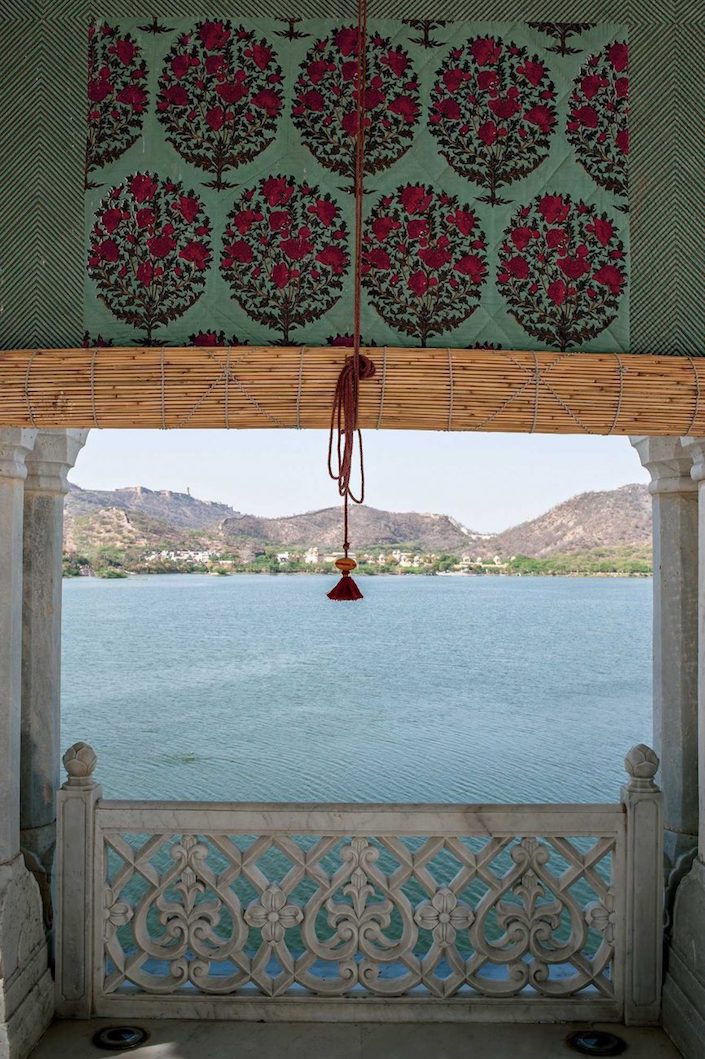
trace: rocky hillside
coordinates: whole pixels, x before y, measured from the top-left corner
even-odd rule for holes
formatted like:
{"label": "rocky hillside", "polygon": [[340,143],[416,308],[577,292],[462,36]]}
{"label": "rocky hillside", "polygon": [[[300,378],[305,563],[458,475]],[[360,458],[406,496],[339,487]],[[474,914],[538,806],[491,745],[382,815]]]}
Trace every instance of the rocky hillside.
{"label": "rocky hillside", "polygon": [[651,502],[647,485],[631,484],[611,491],[583,493],[556,506],[543,515],[500,533],[493,539],[497,554],[504,556],[519,555],[541,558],[605,549],[630,547],[651,549]]}
{"label": "rocky hillside", "polygon": [[[427,552],[455,552],[477,547],[488,536],[472,533],[449,516],[434,514],[402,513],[384,511],[365,506],[351,509],[350,522],[351,537],[357,548],[404,546]],[[281,518],[263,518],[247,515],[236,515],[225,520],[221,526],[225,537],[234,543],[243,538],[250,539],[266,544],[289,546],[304,546],[315,545],[324,550],[338,549],[340,541],[340,507],[332,507],[309,513]]]}
{"label": "rocky hillside", "polygon": [[[65,547],[69,554],[91,555],[102,549],[142,551],[164,548],[223,549],[247,560],[265,547],[317,546],[323,551],[338,549],[340,536],[340,510],[338,506],[278,519],[241,514],[225,504],[205,502],[186,494],[135,487],[109,491],[91,491],[72,486],[66,502]],[[520,555],[541,558],[605,550],[635,549],[647,555],[651,542],[651,511],[647,486],[634,483],[612,491],[584,493],[554,507],[544,515],[498,534],[481,534],[470,531],[448,515],[388,512],[364,506],[351,511],[351,534],[358,549],[402,547],[427,552],[510,557]]]}

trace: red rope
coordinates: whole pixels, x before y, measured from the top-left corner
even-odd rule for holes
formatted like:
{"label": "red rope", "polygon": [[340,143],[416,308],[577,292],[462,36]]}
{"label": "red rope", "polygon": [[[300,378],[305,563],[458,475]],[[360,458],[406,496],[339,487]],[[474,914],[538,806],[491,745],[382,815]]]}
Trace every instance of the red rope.
{"label": "red rope", "polygon": [[[367,66],[367,0],[359,0],[357,32],[356,110],[357,124],[356,132],[354,190],[355,198],[354,247],[354,333],[353,354],[346,359],[337,381],[332,411],[328,452],[328,468],[331,478],[337,481],[339,493],[343,499],[344,517],[344,553],[347,560],[350,546],[349,535],[349,502],[360,504],[364,503],[365,483],[362,436],[358,425],[359,381],[374,376],[376,369],[370,358],[360,352],[361,333],[362,241],[364,189],[365,131],[365,101]],[[354,460],[356,438],[359,457],[360,488],[356,496],[352,489],[351,478]],[[336,466],[332,465],[335,448]]]}

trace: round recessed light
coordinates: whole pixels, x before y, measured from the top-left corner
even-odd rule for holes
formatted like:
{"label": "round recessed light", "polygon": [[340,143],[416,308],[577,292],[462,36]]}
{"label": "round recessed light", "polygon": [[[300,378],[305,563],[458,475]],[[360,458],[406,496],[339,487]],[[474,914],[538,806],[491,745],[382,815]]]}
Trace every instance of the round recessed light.
{"label": "round recessed light", "polygon": [[573,1050],[587,1056],[604,1057],[621,1055],[625,1050],[627,1046],[625,1041],[611,1032],[595,1029],[582,1029],[572,1033],[567,1037],[566,1042]]}
{"label": "round recessed light", "polygon": [[107,1026],[97,1031],[92,1038],[93,1044],[100,1049],[116,1051],[121,1050],[131,1050],[146,1042],[149,1036],[147,1032],[142,1028],[130,1025]]}

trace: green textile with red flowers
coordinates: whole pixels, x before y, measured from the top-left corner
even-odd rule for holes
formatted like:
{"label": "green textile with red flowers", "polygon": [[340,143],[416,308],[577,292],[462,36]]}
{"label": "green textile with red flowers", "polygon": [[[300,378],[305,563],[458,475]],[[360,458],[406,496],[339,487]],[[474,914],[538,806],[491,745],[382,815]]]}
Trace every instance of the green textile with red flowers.
{"label": "green textile with red flowers", "polygon": [[[356,28],[327,20],[201,20],[95,22],[89,29],[88,136],[86,155],[86,341],[93,343],[283,343],[316,345],[350,342],[352,329]],[[363,332],[364,344],[628,351],[629,346],[627,164],[629,150],[627,30],[618,25],[371,20],[367,55]]]}

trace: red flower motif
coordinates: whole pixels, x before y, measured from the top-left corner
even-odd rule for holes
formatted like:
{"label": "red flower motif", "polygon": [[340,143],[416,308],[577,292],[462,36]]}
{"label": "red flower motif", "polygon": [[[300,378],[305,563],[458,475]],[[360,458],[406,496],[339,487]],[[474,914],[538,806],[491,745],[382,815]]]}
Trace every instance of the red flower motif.
{"label": "red flower motif", "polygon": [[192,262],[201,270],[205,270],[210,262],[211,255],[209,247],[202,242],[192,241],[179,252],[179,257],[184,260]]}
{"label": "red flower motif", "polygon": [[404,120],[410,124],[415,123],[419,113],[419,104],[409,96],[399,96],[391,102],[388,107],[388,113],[401,116]]}
{"label": "red flower motif", "polygon": [[608,246],[612,240],[615,234],[615,228],[611,221],[603,217],[596,217],[593,225],[587,226],[588,230],[593,231],[601,246]]}
{"label": "red flower motif", "polygon": [[149,342],[155,328],[177,318],[199,299],[205,284],[204,276],[212,257],[208,240],[210,225],[197,197],[172,180],[160,180],[156,174],[144,172],[134,174],[109,192],[96,215],[91,233],[87,269],[96,284],[98,295],[115,317],[146,330]]}
{"label": "red flower motif", "polygon": [[498,137],[498,129],[496,123],[493,121],[488,121],[483,123],[479,126],[477,134],[480,141],[488,147],[493,145],[496,141]]}
{"label": "red flower motif", "polygon": [[434,246],[436,247],[425,247],[418,250],[417,256],[422,263],[430,269],[435,271],[439,269],[450,261],[452,256],[450,252],[444,247]]}
{"label": "red flower motif", "polygon": [[262,71],[266,70],[270,65],[274,57],[274,51],[269,45],[262,41],[253,44],[250,50],[250,55],[258,69]]}
{"label": "red flower motif", "polygon": [[271,231],[285,231],[289,229],[291,225],[291,215],[289,211],[286,210],[282,211],[273,211],[269,217],[269,226]]}
{"label": "red flower motif", "polygon": [[130,190],[134,199],[138,204],[153,199],[158,189],[158,182],[148,174],[138,173],[130,179]]}
{"label": "red flower motif", "polygon": [[147,246],[151,255],[159,259],[164,258],[169,255],[176,245],[176,241],[170,236],[153,236],[147,240]]}
{"label": "red flower motif", "polygon": [[363,279],[370,303],[389,325],[400,333],[416,336],[424,346],[430,337],[456,327],[470,316],[478,304],[480,287],[486,276],[485,243],[474,212],[451,196],[420,184],[408,184],[397,188],[393,195],[383,195],[373,208],[365,226],[362,263]]}
{"label": "red flower motif", "polygon": [[108,208],[102,215],[101,219],[103,226],[107,232],[112,233],[122,221],[123,217],[123,212],[121,209],[113,208]]}
{"label": "red flower motif", "polygon": [[348,263],[348,255],[346,250],[339,245],[331,244],[316,255],[316,261],[330,267],[335,275],[341,275],[345,270]]}
{"label": "red flower motif", "polygon": [[306,239],[296,238],[282,239],[279,244],[279,248],[284,255],[291,261],[301,261],[308,257],[312,254],[314,247],[313,243]]}
{"label": "red flower motif", "polygon": [[321,198],[317,200],[315,204],[309,208],[309,212],[315,213],[319,220],[326,226],[330,226],[338,215],[338,208],[333,201]]}
{"label": "red flower motif", "polygon": [[105,239],[95,245],[95,249],[100,259],[111,262],[119,260],[119,247],[116,241],[112,239]]}
{"label": "red flower motif", "polygon": [[200,213],[201,207],[200,201],[194,195],[182,195],[179,197],[178,208],[182,216],[188,223],[192,223]]}
{"label": "red flower motif", "polygon": [[524,116],[525,121],[539,128],[544,133],[549,135],[555,123],[555,114],[550,108],[542,104],[538,104],[525,111]]}
{"label": "red flower motif", "polygon": [[320,317],[338,301],[350,260],[347,245],[347,227],[338,218],[340,210],[330,196],[309,185],[296,183],[292,177],[277,175],[262,179],[258,185],[243,192],[228,219],[221,258],[221,272],[231,288],[234,297],[250,317],[281,333],[285,342],[289,341],[290,331]]}
{"label": "red flower motif", "polygon": [[95,25],[89,30],[87,95],[89,99],[85,164],[85,187],[91,186],[89,177],[92,172],[121,155],[137,140],[141,131],[144,112],[148,104],[147,69],[140,49],[130,34],[119,35],[118,28],[104,23],[100,33],[95,33]]}
{"label": "red flower motif", "polygon": [[470,49],[474,58],[479,66],[492,66],[498,64],[502,55],[502,46],[500,42],[491,37],[485,38],[477,38],[471,42]]}
{"label": "red flower motif", "polygon": [[550,225],[564,222],[569,215],[571,207],[569,199],[561,195],[553,194],[548,194],[541,197],[538,201],[538,209],[546,223]]}
{"label": "red flower motif", "polygon": [[615,71],[622,72],[628,68],[628,45],[624,42],[616,42],[607,48],[607,56]]}
{"label": "red flower motif", "polygon": [[226,255],[232,262],[247,263],[251,262],[254,258],[252,247],[244,240],[234,240],[226,249]]}
{"label": "red flower motif", "polygon": [[149,286],[154,278],[154,264],[150,261],[141,261],[137,267],[135,274],[138,281],[145,286]]}
{"label": "red flower motif", "polygon": [[399,196],[400,202],[408,214],[417,214],[426,212],[430,207],[434,197],[432,191],[426,188],[422,185],[410,185],[404,187]]}
{"label": "red flower motif", "polygon": [[148,98],[146,90],[135,84],[131,84],[122,89],[115,97],[116,102],[127,104],[134,109],[140,108],[144,109]]}
{"label": "red flower motif", "polygon": [[356,29],[352,27],[345,27],[335,32],[335,42],[342,56],[357,55],[358,49],[358,35]]}
{"label": "red flower motif", "polygon": [[209,128],[215,132],[219,131],[223,126],[225,122],[225,112],[222,106],[216,106],[208,109],[205,115],[205,121]]}
{"label": "red flower motif", "polygon": [[581,201],[575,203],[568,195],[546,194],[518,210],[507,229],[500,250],[497,282],[507,302],[511,314],[525,330],[543,344],[555,346],[562,350],[590,341],[614,320],[619,308],[619,298],[626,283],[626,270],[617,262],[625,256],[615,223],[605,214]]}
{"label": "red flower motif", "polygon": [[234,27],[229,21],[207,20],[197,24],[193,32],[181,36],[173,46],[162,70],[156,114],[166,130],[166,137],[186,161],[215,176],[207,185],[219,189],[232,186],[224,180],[224,173],[254,159],[274,140],[283,104],[282,75],[273,46],[242,26]]}
{"label": "red flower motif", "polygon": [[506,271],[511,275],[521,279],[527,278],[529,274],[529,264],[525,257],[519,255],[515,255],[505,261],[504,266]]}
{"label": "red flower motif", "polygon": [[532,235],[532,229],[525,226],[519,226],[512,231],[511,236],[512,243],[518,251],[523,252],[531,241]]}
{"label": "red flower motif", "polygon": [[570,279],[575,280],[580,278],[590,271],[590,264],[588,260],[583,257],[566,257],[561,258],[558,262],[558,266],[563,274]]}
{"label": "red flower motif", "polygon": [[567,293],[567,287],[565,281],[558,279],[551,282],[548,286],[547,291],[548,297],[554,305],[559,306],[565,302]]}
{"label": "red flower motif", "polygon": [[136,45],[130,36],[116,40],[112,46],[111,49],[123,65],[132,66],[136,51]]}
{"label": "red flower motif", "polygon": [[[348,179],[352,191],[354,186],[357,125],[356,94],[358,36],[356,27],[341,27],[315,43],[301,65],[294,89],[292,117],[304,143],[320,164]],[[420,109],[418,80],[406,51],[380,35],[373,34],[368,37],[365,100],[365,174],[371,174],[387,168],[405,153],[411,144]]]}
{"label": "red flower motif", "polygon": [[429,283],[426,273],[422,270],[416,270],[409,278],[407,282],[408,288],[418,297],[422,297],[428,289]]}
{"label": "red flower motif", "polygon": [[203,331],[189,335],[188,345],[194,347],[198,347],[202,346],[206,347],[235,346],[246,345],[247,343],[240,340],[236,335],[232,335],[228,340],[224,331]]}
{"label": "red flower motif", "polygon": [[465,255],[453,265],[454,270],[470,278],[474,284],[479,285],[484,281],[487,272],[485,263],[483,259],[476,255]]}
{"label": "red flower motif", "polygon": [[225,24],[220,21],[203,21],[197,29],[197,35],[206,50],[211,51],[218,51],[223,49],[229,41],[231,36],[229,24]]}
{"label": "red flower motif", "polygon": [[576,78],[570,98],[566,133],[580,163],[597,184],[609,191],[625,197],[628,187],[627,157],[629,149],[628,119],[629,115],[628,78],[625,74],[628,66],[628,48],[626,42],[616,41],[609,45],[598,55],[591,56]]}
{"label": "red flower motif", "polygon": [[269,206],[286,204],[292,196],[294,189],[292,182],[287,177],[272,177],[266,179],[262,185],[262,192]]}
{"label": "red flower motif", "polygon": [[281,95],[271,89],[262,89],[252,97],[252,105],[263,110],[264,110],[269,117],[277,117],[281,108]]}
{"label": "red flower motif", "polygon": [[546,68],[544,63],[539,61],[527,59],[523,64],[517,68],[517,73],[528,80],[531,85],[535,87],[539,86],[543,80],[546,73]]}
{"label": "red flower motif", "polygon": [[[499,188],[529,174],[548,156],[550,138],[556,123],[555,92],[545,63],[522,48],[494,37],[476,37],[451,51],[437,72],[432,92],[428,129],[437,140],[440,153],[459,174],[486,188],[488,193],[481,200],[494,204],[502,202],[496,195]],[[495,146],[501,140],[501,151]]]}
{"label": "red flower motif", "polygon": [[477,229],[477,218],[475,213],[471,210],[458,207],[448,218],[449,222],[453,225],[465,236],[471,235]]}
{"label": "red flower motif", "polygon": [[594,278],[596,282],[608,288],[613,295],[619,295],[626,282],[626,274],[615,265],[611,264],[606,264],[594,273]]}
{"label": "red flower motif", "polygon": [[142,228],[151,227],[155,221],[155,213],[151,208],[145,207],[137,211],[135,217],[138,227]]}

